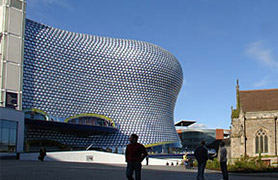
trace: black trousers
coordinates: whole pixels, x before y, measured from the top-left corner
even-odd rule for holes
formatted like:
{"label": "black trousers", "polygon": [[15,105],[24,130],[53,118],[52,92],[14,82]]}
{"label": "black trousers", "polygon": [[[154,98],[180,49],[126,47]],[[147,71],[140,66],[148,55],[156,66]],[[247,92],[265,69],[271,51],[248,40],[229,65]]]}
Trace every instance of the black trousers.
{"label": "black trousers", "polygon": [[45,156],[43,155],[39,155],[38,158],[39,160],[44,161]]}
{"label": "black trousers", "polygon": [[135,171],[135,180],[141,180],[141,166],[142,168],[141,162],[127,162],[126,175],[127,179],[130,180],[134,180],[133,176],[132,178],[133,174],[133,171]]}
{"label": "black trousers", "polygon": [[223,177],[224,180],[228,180],[228,174],[227,165],[227,161],[223,161],[225,162],[220,162],[221,169]]}

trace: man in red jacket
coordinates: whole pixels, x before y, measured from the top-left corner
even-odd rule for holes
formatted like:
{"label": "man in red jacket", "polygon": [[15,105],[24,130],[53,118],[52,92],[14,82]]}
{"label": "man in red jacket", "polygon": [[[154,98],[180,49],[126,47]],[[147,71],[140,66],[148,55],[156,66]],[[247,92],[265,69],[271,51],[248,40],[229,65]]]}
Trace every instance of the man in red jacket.
{"label": "man in red jacket", "polygon": [[141,180],[141,163],[143,160],[148,154],[145,147],[141,144],[137,143],[138,137],[136,134],[132,134],[129,139],[130,143],[127,146],[125,154],[127,165],[126,172],[126,176],[128,179],[129,180],[134,180],[133,176],[132,178],[133,172],[134,170],[135,172],[135,179],[137,180]]}

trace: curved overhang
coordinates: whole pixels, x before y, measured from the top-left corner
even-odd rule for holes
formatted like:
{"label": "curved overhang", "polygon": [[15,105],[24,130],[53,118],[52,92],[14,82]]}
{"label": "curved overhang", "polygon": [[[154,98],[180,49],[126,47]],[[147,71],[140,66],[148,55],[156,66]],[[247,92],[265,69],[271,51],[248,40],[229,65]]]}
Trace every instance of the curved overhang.
{"label": "curved overhang", "polygon": [[181,145],[179,141],[169,141],[167,142],[162,142],[156,143],[145,145],[143,145],[147,148],[156,147],[154,146],[168,145],[172,145],[173,143],[173,145],[177,143],[177,147],[180,147]]}
{"label": "curved overhang", "polygon": [[81,136],[101,135],[110,134],[116,133],[118,130],[117,128],[108,127],[96,126],[88,125],[74,124],[61,122],[49,121],[38,121],[29,119],[25,119],[25,122],[28,126],[28,128],[44,129],[48,129],[58,131],[62,133],[73,134],[75,134]]}
{"label": "curved overhang", "polygon": [[116,122],[112,121],[112,119],[103,115],[90,113],[85,113],[87,114],[81,114],[69,117],[70,118],[65,119],[65,122],[69,122],[67,121],[81,117],[95,117],[103,119],[108,121],[111,122],[112,126],[115,127],[115,123]]}
{"label": "curved overhang", "polygon": [[31,108],[26,108],[22,110],[24,111],[22,112],[27,113],[28,112],[40,114],[40,115],[44,116],[46,121],[50,121],[50,119],[49,115],[45,112],[39,109]]}

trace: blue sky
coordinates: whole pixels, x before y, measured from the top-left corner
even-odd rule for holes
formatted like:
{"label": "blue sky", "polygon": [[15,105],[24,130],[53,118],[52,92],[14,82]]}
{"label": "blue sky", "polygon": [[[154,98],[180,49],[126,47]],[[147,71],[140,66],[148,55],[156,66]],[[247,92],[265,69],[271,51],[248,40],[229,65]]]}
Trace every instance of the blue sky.
{"label": "blue sky", "polygon": [[182,120],[196,120],[200,127],[215,128],[230,128],[230,122],[231,106],[236,106],[235,88],[237,79],[239,79],[241,90],[263,89],[278,88],[278,0],[272,0],[154,0],[84,0],[80,1],[72,0],[27,0],[26,17],[35,21],[58,28],[74,32],[102,36],[146,41],[158,45],[171,52],[180,61],[184,74],[183,86],[177,101],[174,117],[175,122]]}

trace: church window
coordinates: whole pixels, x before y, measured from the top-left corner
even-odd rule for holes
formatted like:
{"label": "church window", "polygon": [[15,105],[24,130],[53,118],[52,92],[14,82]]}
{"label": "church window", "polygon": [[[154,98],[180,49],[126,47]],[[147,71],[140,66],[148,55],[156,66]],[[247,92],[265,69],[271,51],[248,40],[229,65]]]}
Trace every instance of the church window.
{"label": "church window", "polygon": [[255,147],[256,153],[267,153],[268,151],[268,138],[266,132],[263,130],[261,129],[257,131],[255,139]]}

